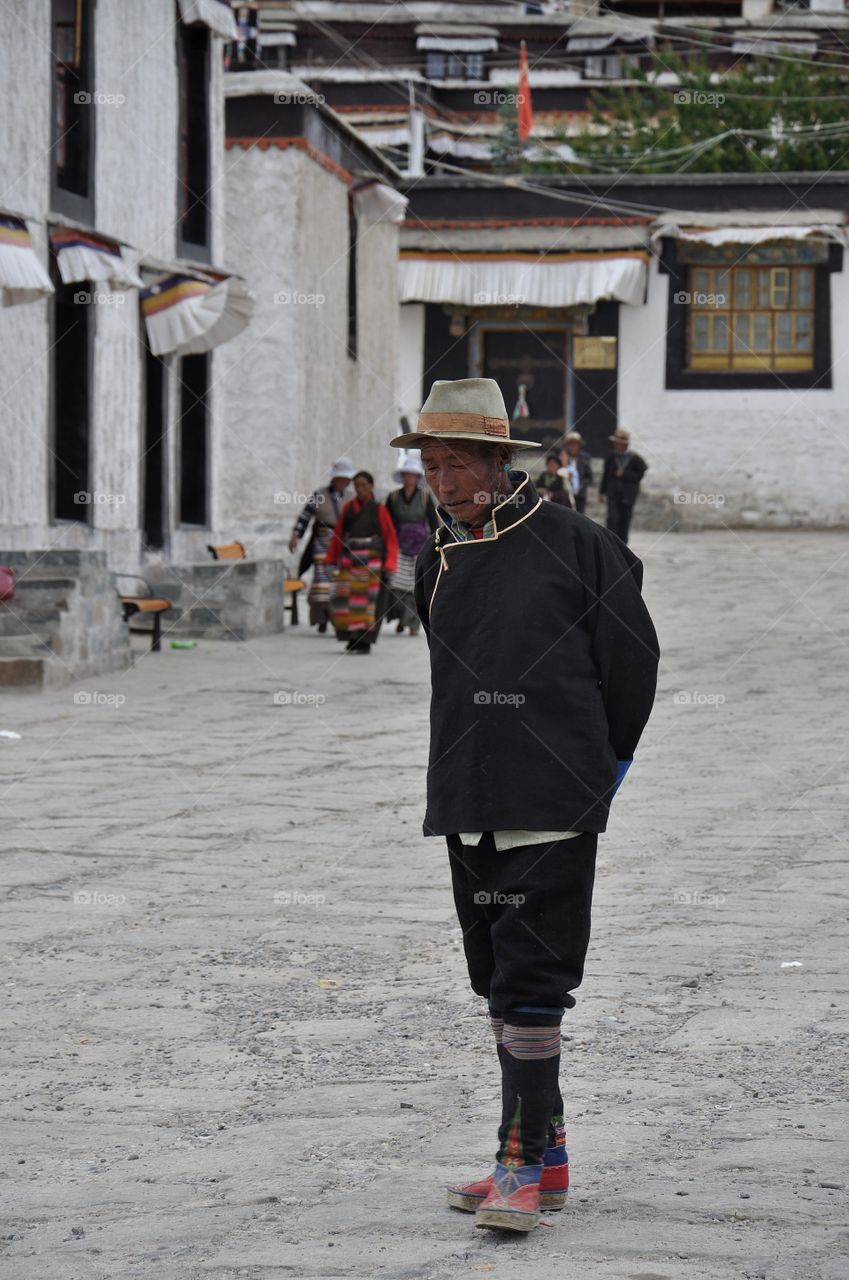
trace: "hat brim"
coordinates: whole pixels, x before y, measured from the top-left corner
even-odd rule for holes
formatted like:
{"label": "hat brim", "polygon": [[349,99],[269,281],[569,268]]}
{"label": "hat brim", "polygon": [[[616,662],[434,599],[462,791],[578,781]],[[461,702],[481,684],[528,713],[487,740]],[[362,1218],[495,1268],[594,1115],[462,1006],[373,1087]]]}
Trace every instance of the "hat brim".
{"label": "hat brim", "polygon": [[444,435],[433,433],[410,433],[396,437],[389,442],[391,447],[415,446],[420,447],[429,442],[437,441],[447,443],[453,440],[468,440],[493,445],[503,444],[510,448],[518,449],[543,447],[537,442],[507,438],[501,439],[472,432],[451,432]]}

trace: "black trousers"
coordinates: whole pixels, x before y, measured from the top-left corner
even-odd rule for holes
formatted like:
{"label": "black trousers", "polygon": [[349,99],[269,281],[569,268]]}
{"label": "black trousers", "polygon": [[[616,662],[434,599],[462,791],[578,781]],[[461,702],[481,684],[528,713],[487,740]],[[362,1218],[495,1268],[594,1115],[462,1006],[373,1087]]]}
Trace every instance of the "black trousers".
{"label": "black trousers", "polygon": [[610,492],[607,496],[607,510],[606,527],[615,533],[624,543],[628,542],[629,531],[633,510],[633,504],[627,504]]}
{"label": "black trousers", "polygon": [[586,832],[567,840],[523,846],[503,851],[496,850],[492,833],[485,833],[478,846],[463,845],[457,836],[447,837],[454,897],[472,989],[489,1000],[490,1008],[523,1025],[557,1025],[564,1009],[577,1003],[570,993],[581,984],[590,933],[592,896],[598,835]]}

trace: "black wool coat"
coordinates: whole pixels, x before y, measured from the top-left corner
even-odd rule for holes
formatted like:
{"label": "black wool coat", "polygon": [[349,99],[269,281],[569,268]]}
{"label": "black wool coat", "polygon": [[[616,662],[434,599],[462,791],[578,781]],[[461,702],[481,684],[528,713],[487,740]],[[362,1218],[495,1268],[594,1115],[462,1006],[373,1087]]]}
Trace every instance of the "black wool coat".
{"label": "black wool coat", "polygon": [[612,533],[569,508],[541,500],[526,472],[509,473],[516,492],[493,512],[497,538],[462,542],[452,536],[449,515],[440,509],[442,524],[420,553],[416,565],[415,603],[429,643],[432,679],[431,738],[424,834],[433,836],[480,830],[605,831],[619,760],[631,760],[653,705],[659,653],[656,633],[641,594],[642,564]]}
{"label": "black wool coat", "polygon": [[617,475],[619,455],[612,453],[605,460],[600,488],[600,494],[611,497],[627,506],[633,506],[636,501],[641,480],[648,468],[646,462],[637,454],[630,454],[624,467],[621,478]]}

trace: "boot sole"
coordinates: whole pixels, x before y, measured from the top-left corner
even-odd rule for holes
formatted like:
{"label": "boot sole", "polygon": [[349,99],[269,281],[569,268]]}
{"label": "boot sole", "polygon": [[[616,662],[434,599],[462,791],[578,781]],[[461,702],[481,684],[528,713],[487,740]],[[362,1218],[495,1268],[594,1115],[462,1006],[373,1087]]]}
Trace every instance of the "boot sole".
{"label": "boot sole", "polygon": [[512,1210],[484,1209],[477,1210],[475,1226],[479,1228],[491,1228],[521,1233],[528,1233],[536,1228],[540,1220],[540,1213],[528,1213]]}
{"label": "boot sole", "polygon": [[[447,1194],[448,1207],[475,1214],[483,1202],[483,1198],[466,1195],[460,1192],[449,1190]],[[567,1196],[567,1192],[542,1192],[540,1196],[540,1210],[550,1212],[562,1210],[565,1206]]]}

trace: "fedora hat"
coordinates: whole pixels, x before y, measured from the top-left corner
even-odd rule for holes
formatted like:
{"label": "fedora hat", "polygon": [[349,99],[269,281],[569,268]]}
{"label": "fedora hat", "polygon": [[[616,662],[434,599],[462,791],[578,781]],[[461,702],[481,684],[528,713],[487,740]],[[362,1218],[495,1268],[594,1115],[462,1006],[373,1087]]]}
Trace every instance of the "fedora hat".
{"label": "fedora hat", "polygon": [[580,443],[584,443],[584,438],[580,432],[576,431],[568,431],[564,437],[565,441],[579,441]]}
{"label": "fedora hat", "polygon": [[624,428],[617,428],[615,432],[607,438],[612,442],[621,441],[626,443],[630,443],[631,435],[630,431]]}
{"label": "fedora hat", "polygon": [[396,437],[390,442],[393,447],[412,446],[420,447],[430,440],[468,440],[491,444],[504,444],[512,448],[541,448],[537,442],[512,438],[510,434],[510,422],[500,388],[495,380],[487,378],[474,379],[436,380],[419,415],[417,430]]}

